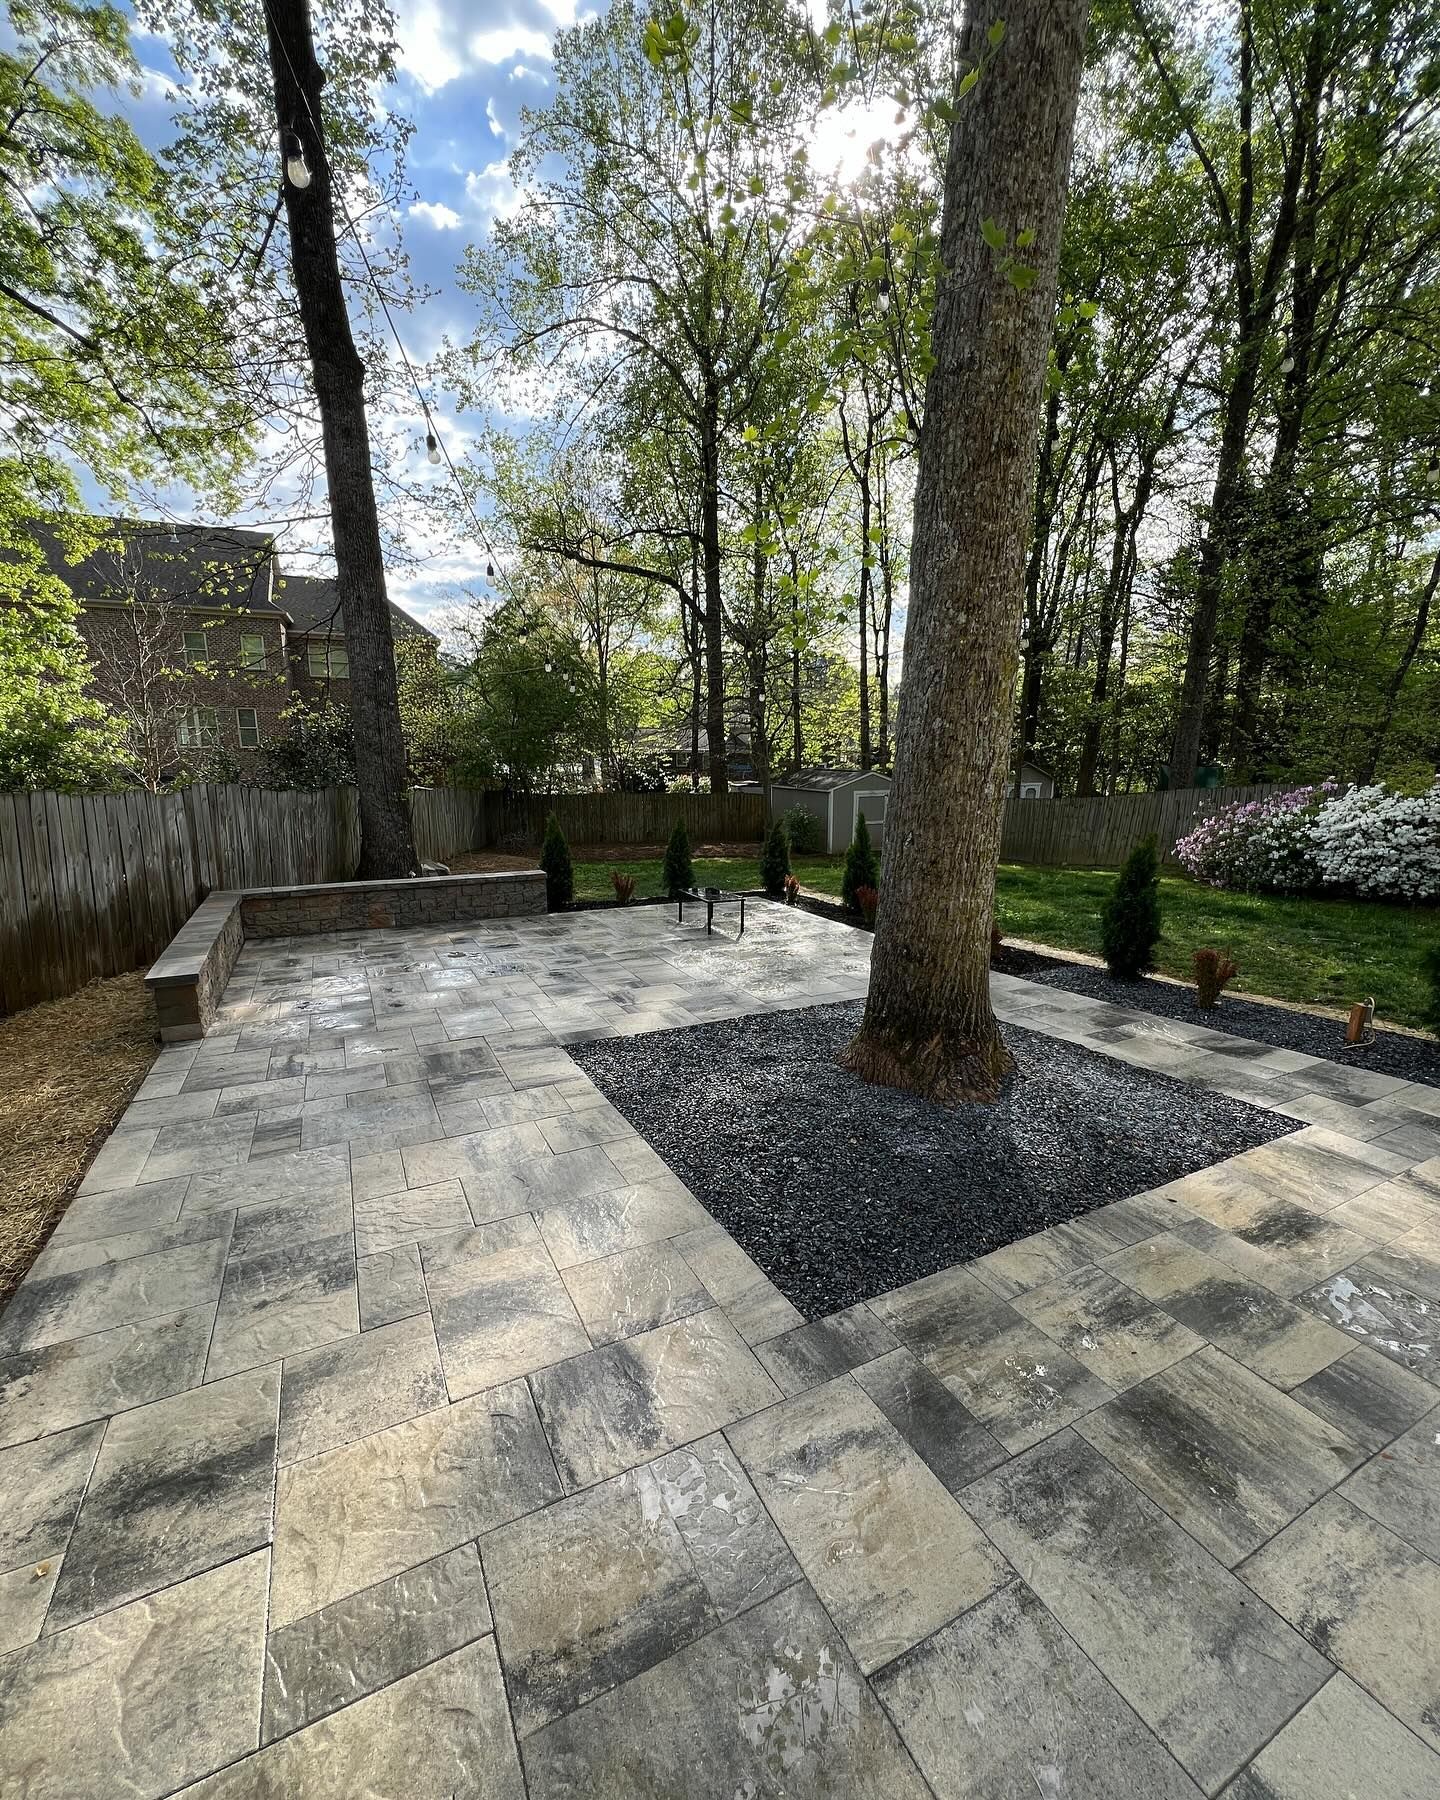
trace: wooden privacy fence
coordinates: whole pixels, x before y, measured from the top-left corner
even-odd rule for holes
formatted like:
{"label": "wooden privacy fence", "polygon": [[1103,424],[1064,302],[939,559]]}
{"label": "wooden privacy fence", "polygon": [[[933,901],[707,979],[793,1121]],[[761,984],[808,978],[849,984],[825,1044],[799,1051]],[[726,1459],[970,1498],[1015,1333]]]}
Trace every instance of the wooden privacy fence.
{"label": "wooden privacy fence", "polygon": [[167,793],[0,793],[0,1012],[70,993],[91,979],[124,972],[152,962],[211,888],[317,882],[349,876],[358,858],[358,817],[353,789],[277,793],[251,787],[200,784]]}
{"label": "wooden privacy fence", "polygon": [[613,845],[664,845],[677,819],[683,820],[693,843],[760,840],[768,823],[763,797],[758,791],[727,794],[565,794],[508,799],[496,793],[484,796],[484,846],[489,847],[539,843],[548,813],[553,811],[571,846]]}
{"label": "wooden privacy fence", "polygon": [[[73,992],[89,980],[150,965],[209,891],[219,888],[301,884],[349,879],[359,859],[358,806],[353,788],[283,793],[247,786],[197,784],[170,793],[0,793],[0,1014]],[[764,810],[760,795],[558,795],[513,802],[476,789],[418,789],[411,794],[416,846],[423,860],[445,862],[464,851],[514,840],[538,844],[548,811],[555,810],[573,844],[652,844],[666,840],[676,818],[684,818],[695,841],[756,839],[764,833]]]}
{"label": "wooden privacy fence", "polygon": [[1220,809],[1288,790],[1293,784],[1277,783],[1215,789],[1177,789],[1164,792],[1081,799],[1012,799],[1006,805],[1001,852],[1003,861],[1038,865],[1106,867],[1118,866],[1144,837],[1155,835],[1162,859],[1172,859],[1175,842],[1188,833],[1201,818]]}

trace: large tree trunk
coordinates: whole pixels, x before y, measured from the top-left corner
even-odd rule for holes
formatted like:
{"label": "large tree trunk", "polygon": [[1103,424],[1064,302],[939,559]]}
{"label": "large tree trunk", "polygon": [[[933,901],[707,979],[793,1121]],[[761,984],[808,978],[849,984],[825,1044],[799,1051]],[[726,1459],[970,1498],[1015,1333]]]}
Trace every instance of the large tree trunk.
{"label": "large tree trunk", "polygon": [[[946,271],[936,303],[915,505],[905,679],[900,699],[893,792],[886,830],[884,879],[864,1022],[844,1061],[863,1077],[948,1102],[992,1098],[1011,1064],[989,1002],[989,948],[1036,449],[1089,0],[976,0],[968,16],[966,48],[978,63],[991,21],[1004,17],[1007,32],[998,56],[957,110],[946,170],[941,256]],[[984,240],[980,223],[988,217],[1036,237],[1016,258],[1035,272],[1024,292]]]}
{"label": "large tree trunk", "polygon": [[877,499],[877,516],[881,535],[878,547],[881,602],[879,616],[873,621],[874,641],[874,663],[879,721],[876,749],[876,766],[887,771],[891,762],[890,739],[890,645],[894,600],[893,572],[890,559],[891,547],[888,478],[888,463],[882,458]]}
{"label": "large tree trunk", "polygon": [[704,600],[702,615],[706,688],[706,731],[710,792],[720,794],[728,791],[720,522],[719,465],[719,387],[716,378],[708,373],[705,380],[700,437],[702,489],[701,496],[701,548]]}
{"label": "large tree trunk", "polygon": [[293,131],[303,144],[312,179],[304,190],[283,181],[295,284],[320,414],[338,584],[343,606],[361,833],[360,878],[412,876],[418,868],[410,814],[390,615],[373,483],[364,392],[364,366],[353,340],[338,263],[330,175],[321,115],[322,73],[316,60],[307,0],[268,0],[266,18],[276,111],[282,147]]}

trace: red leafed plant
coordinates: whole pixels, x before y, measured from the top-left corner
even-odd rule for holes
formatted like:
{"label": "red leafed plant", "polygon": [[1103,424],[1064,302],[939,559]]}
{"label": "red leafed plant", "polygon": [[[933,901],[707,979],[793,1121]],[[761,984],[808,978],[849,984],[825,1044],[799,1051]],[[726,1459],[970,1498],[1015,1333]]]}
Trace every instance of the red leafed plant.
{"label": "red leafed plant", "polygon": [[797,903],[800,895],[800,884],[798,878],[793,874],[787,874],[784,879],[783,887],[784,897],[787,904],[793,905]]}
{"label": "red leafed plant", "polygon": [[617,902],[622,905],[629,904],[633,898],[635,889],[635,876],[616,870],[611,870],[611,879]]}
{"label": "red leafed plant", "polygon": [[870,928],[874,927],[879,896],[877,889],[872,886],[862,885],[855,890],[855,899],[865,925]]}
{"label": "red leafed plant", "polygon": [[1225,987],[1238,972],[1238,966],[1228,954],[1211,948],[1203,948],[1194,953],[1193,962],[1198,1006],[1203,1010],[1210,1010],[1216,1006]]}
{"label": "red leafed plant", "polygon": [[1004,945],[1004,938],[998,922],[992,922],[990,938],[990,959],[992,963],[999,959]]}

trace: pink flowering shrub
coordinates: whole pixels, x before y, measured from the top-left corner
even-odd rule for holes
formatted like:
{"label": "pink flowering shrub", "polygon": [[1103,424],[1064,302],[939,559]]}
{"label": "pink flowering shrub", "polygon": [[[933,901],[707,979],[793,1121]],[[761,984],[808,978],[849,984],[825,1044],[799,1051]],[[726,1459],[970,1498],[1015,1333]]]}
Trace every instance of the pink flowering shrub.
{"label": "pink flowering shrub", "polygon": [[1217,888],[1260,892],[1301,893],[1321,886],[1321,872],[1312,841],[1312,826],[1318,810],[1337,793],[1337,784],[1329,780],[1219,810],[1205,818],[1175,845],[1175,854],[1185,870],[1197,880]]}
{"label": "pink flowering shrub", "polygon": [[1415,902],[1440,900],[1440,783],[1422,795],[1396,794],[1377,784],[1340,793],[1330,781],[1221,810],[1203,820],[1174,847],[1180,864],[1196,879],[1214,887],[1254,892],[1351,894],[1361,897]]}

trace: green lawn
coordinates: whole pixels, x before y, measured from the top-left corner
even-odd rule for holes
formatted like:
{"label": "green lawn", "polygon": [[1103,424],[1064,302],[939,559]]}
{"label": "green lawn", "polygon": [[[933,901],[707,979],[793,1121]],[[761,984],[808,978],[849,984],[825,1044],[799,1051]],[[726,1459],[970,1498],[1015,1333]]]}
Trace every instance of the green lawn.
{"label": "green lawn", "polygon": [[[1423,1024],[1424,983],[1419,960],[1428,945],[1440,943],[1440,909],[1330,900],[1292,900],[1217,892],[1174,875],[1162,879],[1165,931],[1157,954],[1160,972],[1189,980],[1193,950],[1207,945],[1227,950],[1241,966],[1232,989],[1306,1004],[1342,1007],[1374,993],[1379,1021],[1418,1027]],[[1113,880],[1113,872],[1004,865],[998,873],[998,915],[1005,934],[1062,949],[1100,954],[1099,908]],[[637,896],[660,891],[660,859],[575,866],[577,898],[612,898],[611,866],[635,875]],[[694,864],[698,883],[754,889],[759,879],[757,858],[702,859]],[[792,859],[804,887],[838,899],[843,859],[814,856]]]}

